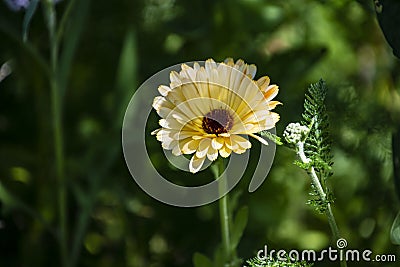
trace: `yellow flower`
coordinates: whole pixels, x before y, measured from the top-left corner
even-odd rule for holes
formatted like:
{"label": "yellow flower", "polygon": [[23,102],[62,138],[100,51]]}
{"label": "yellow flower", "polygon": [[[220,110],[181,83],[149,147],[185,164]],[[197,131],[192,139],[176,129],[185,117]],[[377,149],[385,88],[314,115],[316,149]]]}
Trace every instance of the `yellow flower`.
{"label": "yellow flower", "polygon": [[162,144],[163,149],[172,150],[173,155],[193,154],[188,167],[193,174],[201,169],[206,158],[213,162],[219,155],[224,158],[228,157],[232,152],[239,154],[243,153],[251,147],[251,143],[241,135],[249,135],[264,144],[268,144],[265,140],[254,133],[273,128],[279,119],[279,114],[270,111],[280,102],[271,100],[278,94],[278,85],[270,85],[270,80],[266,75],[255,82],[256,65],[247,65],[242,59],[235,62],[230,58],[221,63],[218,63],[211,59],[205,61],[205,67],[195,63],[193,68],[183,64],[179,73],[172,71],[170,75],[170,86],[162,85],[157,88],[161,96],[154,97],[153,107],[161,118],[159,122],[160,128],[152,132]]}

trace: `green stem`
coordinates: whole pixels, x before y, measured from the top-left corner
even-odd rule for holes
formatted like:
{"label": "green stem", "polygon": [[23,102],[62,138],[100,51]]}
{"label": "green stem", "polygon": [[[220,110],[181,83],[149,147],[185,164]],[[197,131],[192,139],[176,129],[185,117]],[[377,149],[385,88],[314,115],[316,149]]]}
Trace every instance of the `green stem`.
{"label": "green stem", "polygon": [[[224,254],[224,263],[229,266],[232,261],[232,255],[233,255],[231,246],[230,237],[230,230],[229,228],[230,224],[230,220],[228,204],[228,194],[226,194],[219,199],[220,224],[221,226],[222,245]],[[220,180],[219,187],[219,191],[221,195],[224,192],[226,192],[226,172],[224,172],[225,168],[224,159],[218,159],[216,163],[216,170],[214,173],[216,179]]]}
{"label": "green stem", "polygon": [[[323,202],[325,202],[327,198],[326,194],[322,186],[314,167],[312,165],[307,171],[316,190],[319,196]],[[325,211],[332,234],[335,241],[339,240],[341,238],[338,226],[337,225],[335,217],[334,217],[331,205],[328,202],[326,211]],[[312,161],[305,155],[304,148],[304,142],[299,142],[297,145],[297,153],[302,162],[306,164],[310,163]],[[340,266],[343,267],[347,267],[347,263],[345,259],[344,259],[340,261]]]}
{"label": "green stem", "polygon": [[231,254],[230,244],[229,223],[228,207],[227,205],[228,199],[228,195],[226,195],[219,200],[220,216],[221,229],[223,245],[225,257],[225,262],[230,262]]}
{"label": "green stem", "polygon": [[67,228],[67,193],[64,172],[64,160],[63,141],[62,118],[62,109],[60,93],[60,89],[58,81],[58,50],[59,46],[56,34],[56,14],[53,1],[49,0],[45,0],[43,1],[49,34],[51,69],[50,83],[51,89],[51,96],[52,114],[54,146],[56,174],[58,185],[57,189],[58,199],[58,210],[60,233],[60,252],[62,267],[68,267],[67,246],[67,235],[68,237]]}
{"label": "green stem", "polygon": [[76,0],[70,0],[66,9],[63,15],[59,24],[58,30],[56,38],[57,38],[57,42],[60,43],[63,35],[64,35],[64,33],[67,21],[71,13],[72,9],[76,2]]}

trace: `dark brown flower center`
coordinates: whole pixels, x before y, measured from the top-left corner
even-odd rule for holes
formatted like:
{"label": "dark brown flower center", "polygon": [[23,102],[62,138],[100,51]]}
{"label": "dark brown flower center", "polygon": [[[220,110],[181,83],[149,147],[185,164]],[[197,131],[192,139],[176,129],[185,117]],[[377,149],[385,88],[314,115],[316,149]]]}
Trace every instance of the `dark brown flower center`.
{"label": "dark brown flower center", "polygon": [[222,133],[226,133],[230,130],[232,129],[233,123],[233,119],[229,112],[227,110],[223,109],[216,109],[207,113],[203,118],[202,123],[202,127],[206,133],[211,134],[215,134],[217,135]]}

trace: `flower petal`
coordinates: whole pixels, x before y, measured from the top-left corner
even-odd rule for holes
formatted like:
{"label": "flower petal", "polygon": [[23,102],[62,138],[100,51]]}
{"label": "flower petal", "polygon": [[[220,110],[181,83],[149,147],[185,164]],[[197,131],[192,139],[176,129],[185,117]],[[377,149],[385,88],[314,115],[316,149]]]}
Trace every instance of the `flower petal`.
{"label": "flower petal", "polygon": [[211,161],[213,161],[217,159],[218,155],[218,150],[214,149],[215,148],[210,147],[207,153],[207,158]]}
{"label": "flower petal", "polygon": [[278,93],[279,91],[279,89],[277,85],[269,85],[264,94],[265,99],[268,101],[272,100]]}
{"label": "flower petal", "polygon": [[219,155],[220,153],[221,157],[225,158],[229,157],[230,153],[231,155],[232,150],[228,148],[226,147],[228,146],[223,146],[219,151]]}
{"label": "flower petal", "polygon": [[267,145],[268,145],[268,142],[264,139],[261,137],[254,134],[248,134],[251,136],[262,143],[262,144]]}
{"label": "flower petal", "polygon": [[159,93],[163,96],[167,96],[167,95],[171,90],[171,88],[167,86],[163,85],[160,85],[158,88]]}
{"label": "flower petal", "polygon": [[232,143],[234,143],[238,144],[241,148],[246,149],[252,148],[251,147],[251,143],[246,139],[238,135],[234,135],[230,138],[232,138]]}
{"label": "flower petal", "polygon": [[189,163],[189,168],[190,172],[195,173],[199,171],[204,163],[205,159],[205,157],[201,158],[198,158],[195,154],[191,159]]}
{"label": "flower petal", "polygon": [[222,148],[222,147],[224,144],[224,139],[226,138],[220,137],[215,137],[217,138],[213,138],[211,143],[212,147],[213,148],[218,150],[218,149]]}
{"label": "flower petal", "polygon": [[211,140],[208,138],[204,139],[202,139],[199,143],[199,145],[196,154],[197,157],[201,158],[205,157],[208,151],[208,150],[211,146]]}
{"label": "flower petal", "polygon": [[185,140],[180,142],[180,147],[183,154],[190,154],[194,153],[197,149],[199,145],[199,140],[196,140],[190,139],[189,138]]}

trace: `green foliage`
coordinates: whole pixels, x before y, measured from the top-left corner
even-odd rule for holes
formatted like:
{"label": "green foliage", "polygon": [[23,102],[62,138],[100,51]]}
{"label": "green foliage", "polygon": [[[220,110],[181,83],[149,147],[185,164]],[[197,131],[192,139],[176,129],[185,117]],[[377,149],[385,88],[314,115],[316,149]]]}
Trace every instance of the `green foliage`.
{"label": "green foliage", "polygon": [[292,163],[295,163],[293,164],[305,170],[306,171],[307,171],[313,166],[312,162],[304,163],[303,162],[299,160],[296,160]]}
{"label": "green foliage", "polygon": [[327,90],[325,81],[321,80],[315,84],[311,84],[305,97],[304,104],[304,111],[302,115],[303,118],[302,125],[311,125],[309,134],[305,142],[305,153],[313,162],[321,179],[325,180],[332,175],[331,168],[332,164],[331,143],[329,133],[329,118],[326,110],[325,101]]}
{"label": "green foliage", "polygon": [[[230,247],[232,251],[236,251],[245,229],[247,224],[248,218],[248,207],[244,206],[237,211],[233,220],[230,225],[231,229],[231,240]],[[214,266],[216,267],[224,265],[223,258],[224,260],[223,253],[221,245],[215,250],[214,257],[212,260],[206,256],[200,253],[196,252],[193,256],[193,263],[195,267],[203,267]],[[242,263],[242,259],[238,258],[237,255],[233,255],[233,259],[229,266],[233,267],[238,266]],[[233,207],[238,199],[228,202],[234,204]],[[237,199],[240,194],[233,194]],[[233,213],[232,209],[230,212]]]}
{"label": "green foliage", "polygon": [[[335,211],[342,222],[341,227],[353,248],[368,247],[375,251],[394,254],[398,249],[387,236],[399,203],[393,194],[391,140],[392,129],[399,125],[394,114],[400,110],[399,95],[395,89],[400,87],[398,64],[382,35],[374,14],[357,2],[373,4],[371,0],[356,1],[350,0],[309,1],[287,0],[245,0],[231,1],[207,0],[197,1],[167,0],[99,1],[65,0],[57,4],[60,50],[59,77],[64,96],[62,100],[65,143],[65,163],[68,197],[68,223],[71,259],[78,266],[106,267],[111,265],[135,267],[150,266],[190,266],[193,254],[198,250],[211,258],[216,267],[223,267],[219,234],[209,234],[218,232],[218,212],[214,205],[193,209],[180,209],[161,204],[149,197],[132,181],[121,153],[120,118],[127,102],[139,84],[167,66],[187,61],[213,59],[222,60],[229,56],[257,64],[257,78],[267,74],[281,89],[276,99],[284,104],[276,109],[281,116],[276,131],[281,133],[283,125],[297,120],[302,111],[303,87],[323,76],[331,87],[325,102],[335,116],[330,116],[335,158],[333,185],[341,190],[335,190]],[[0,266],[59,266],[57,199],[55,188],[51,114],[47,81],[51,71],[48,65],[49,49],[41,0],[29,26],[28,42],[23,42],[25,11],[13,12],[0,0],[0,65],[12,59],[13,73],[0,82],[0,240]],[[304,219],[305,185],[304,173],[292,164],[293,153],[286,149],[278,149],[268,178],[256,192],[249,194],[247,190],[250,175],[246,175],[233,191],[244,191],[239,202],[249,207],[249,222],[240,242],[238,256],[249,255],[268,237],[275,247],[309,247],[326,248],[327,233],[321,230],[321,216]],[[150,138],[146,142],[151,159],[170,177],[179,175],[167,165],[159,144]],[[155,234],[169,246],[167,251],[158,250],[148,245]],[[23,168],[32,179],[23,183],[13,175],[13,168]],[[205,170],[195,184],[202,184],[213,175]],[[94,234],[97,250],[91,250],[88,241]],[[152,129],[157,128],[157,119],[151,118],[147,126]],[[331,263],[319,262],[318,266],[331,266]],[[182,182],[194,182],[182,175]],[[318,237],[308,239],[317,230]],[[398,267],[398,262],[384,265]]]}
{"label": "green foliage", "polygon": [[267,138],[278,145],[283,145],[283,143],[280,137],[268,131],[264,131],[260,132],[260,133],[262,137],[263,136]]}
{"label": "green foliage", "polygon": [[316,211],[320,213],[321,214],[325,213],[328,204],[333,202],[334,201],[333,194],[328,187],[324,189],[328,191],[325,191],[326,195],[325,199],[322,199],[320,195],[317,191],[314,184],[311,184],[311,188],[312,190],[309,194],[311,198],[306,202],[307,204],[312,206],[315,207]]}
{"label": "green foliage", "polygon": [[400,245],[400,212],[399,212],[396,217],[392,225],[390,233],[390,237],[393,244]]}
{"label": "green foliage", "polygon": [[212,262],[209,258],[204,255],[200,253],[196,252],[193,256],[193,263],[194,267],[212,267],[214,266]]}
{"label": "green foliage", "polygon": [[233,221],[232,230],[232,238],[231,242],[232,250],[236,250],[237,247],[247,224],[248,216],[248,207],[243,207],[241,208],[240,208],[235,217]]}
{"label": "green foliage", "polygon": [[304,261],[293,261],[289,259],[285,260],[284,261],[270,258],[266,259],[267,260],[260,259],[256,257],[246,261],[247,265],[244,266],[249,267],[310,267],[314,265],[312,263],[308,263]]}
{"label": "green foliage", "polygon": [[[315,84],[311,84],[305,96],[304,105],[304,111],[302,115],[303,119],[302,124],[310,127],[310,131],[305,141],[304,147],[304,151],[307,157],[311,160],[311,164],[314,168],[323,188],[325,192],[329,191],[327,183],[327,179],[333,174],[331,166],[333,165],[331,150],[331,143],[329,131],[329,118],[326,110],[325,101],[327,90],[326,83],[322,79]],[[310,195],[313,197],[307,202],[312,205],[320,212],[324,212],[327,203],[331,202],[332,198],[322,199],[313,185],[313,191]]]}

